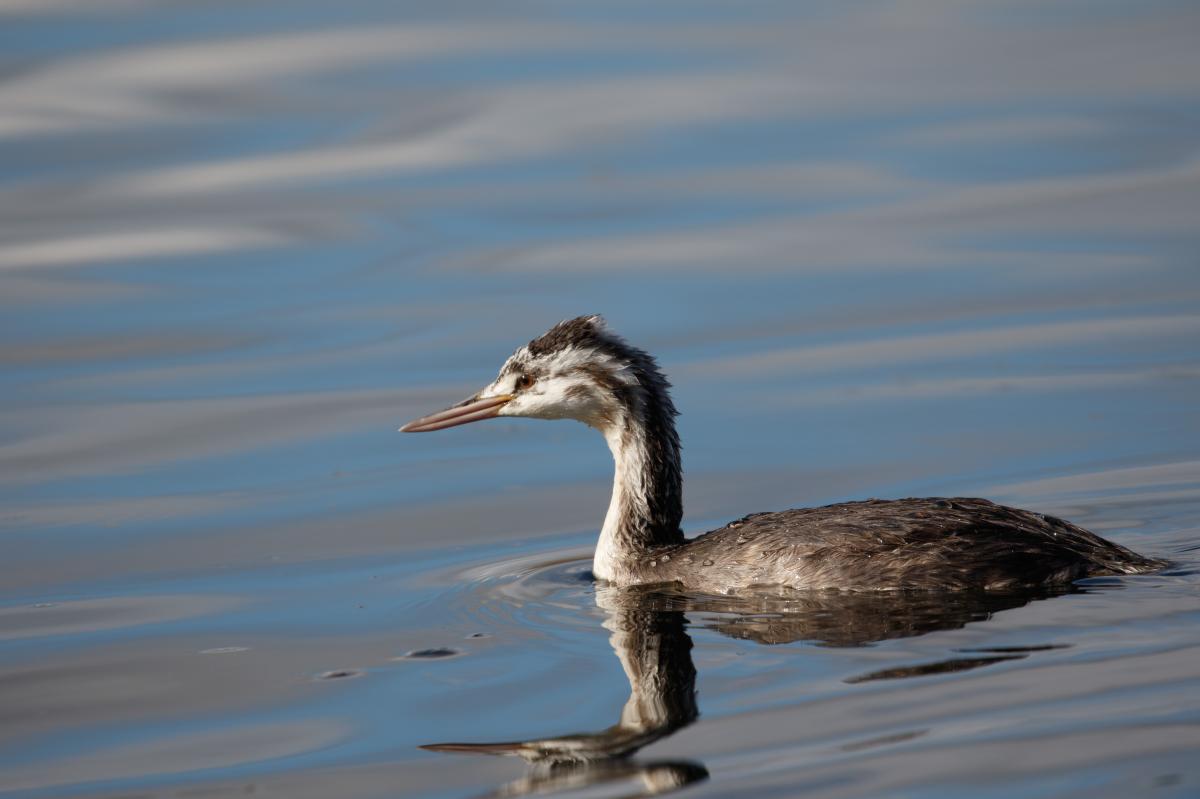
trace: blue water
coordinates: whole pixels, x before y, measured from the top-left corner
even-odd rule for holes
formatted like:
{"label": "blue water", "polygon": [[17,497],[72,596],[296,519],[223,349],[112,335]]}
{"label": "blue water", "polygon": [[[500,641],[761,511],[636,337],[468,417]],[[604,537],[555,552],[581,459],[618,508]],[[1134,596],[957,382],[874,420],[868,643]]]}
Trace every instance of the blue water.
{"label": "blue water", "polygon": [[[542,791],[626,796],[677,788],[710,796],[1194,796],[1200,788],[1200,597],[1197,574],[1200,507],[1200,9],[1186,2],[743,4],[269,2],[180,4],[127,0],[0,0],[0,796],[471,796]],[[592,431],[575,424],[501,420],[427,436],[398,436],[396,426],[487,384],[510,351],[562,318],[593,312],[658,357],[674,384],[686,465],[686,530],[696,533],[748,512],[874,496],[974,494],[1062,516],[1174,565],[1162,575],[1093,581],[1076,593],[1004,607],[637,606],[597,591],[585,573],[611,482],[609,453]],[[572,769],[418,746],[448,742],[541,742],[610,729],[637,692],[621,663],[660,649],[687,654],[661,668],[698,692],[630,756]]]}

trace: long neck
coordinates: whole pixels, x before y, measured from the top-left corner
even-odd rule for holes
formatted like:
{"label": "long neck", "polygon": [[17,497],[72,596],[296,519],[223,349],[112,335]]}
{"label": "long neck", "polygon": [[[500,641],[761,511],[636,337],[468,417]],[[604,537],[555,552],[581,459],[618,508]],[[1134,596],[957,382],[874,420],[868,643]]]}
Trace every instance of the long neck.
{"label": "long neck", "polygon": [[681,544],[685,540],[679,526],[682,515],[682,480],[679,442],[674,426],[674,408],[664,394],[661,400],[639,391],[640,396],[624,408],[603,431],[614,458],[615,468],[613,493],[594,557],[593,572],[596,577],[620,583],[627,581],[621,578],[637,560],[658,548]]}

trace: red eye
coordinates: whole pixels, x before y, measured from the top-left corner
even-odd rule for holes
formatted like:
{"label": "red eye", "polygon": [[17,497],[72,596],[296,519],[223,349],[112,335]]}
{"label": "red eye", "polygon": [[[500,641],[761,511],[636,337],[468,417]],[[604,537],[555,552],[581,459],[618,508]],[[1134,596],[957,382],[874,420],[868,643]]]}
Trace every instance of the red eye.
{"label": "red eye", "polygon": [[522,374],[516,379],[515,388],[518,390],[523,390],[527,389],[533,385],[534,380],[529,374]]}

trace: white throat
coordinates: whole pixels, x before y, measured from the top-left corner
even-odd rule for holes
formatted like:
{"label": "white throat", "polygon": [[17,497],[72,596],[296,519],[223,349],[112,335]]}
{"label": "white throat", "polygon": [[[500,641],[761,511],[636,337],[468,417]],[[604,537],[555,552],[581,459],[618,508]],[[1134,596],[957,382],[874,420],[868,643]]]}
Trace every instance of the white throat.
{"label": "white throat", "polygon": [[645,483],[647,453],[644,438],[640,431],[626,423],[627,419],[621,418],[618,422],[607,426],[603,431],[614,460],[615,467],[612,496],[593,559],[593,575],[598,578],[618,582],[621,561],[628,559],[632,552],[631,532],[626,528],[636,519],[645,517],[648,512],[646,500],[647,490]]}

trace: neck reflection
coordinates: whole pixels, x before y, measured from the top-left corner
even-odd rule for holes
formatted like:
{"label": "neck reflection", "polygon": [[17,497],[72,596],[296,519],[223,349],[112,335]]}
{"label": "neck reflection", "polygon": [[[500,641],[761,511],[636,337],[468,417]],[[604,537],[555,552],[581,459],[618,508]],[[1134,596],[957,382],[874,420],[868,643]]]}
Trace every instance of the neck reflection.
{"label": "neck reflection", "polygon": [[596,603],[607,612],[604,627],[610,631],[610,641],[630,684],[630,694],[616,723],[596,733],[578,733],[543,739],[492,743],[443,743],[423,746],[427,750],[517,756],[527,761],[532,769],[522,778],[497,790],[493,796],[513,796],[575,789],[609,783],[619,784],[627,791],[632,783],[633,793],[622,792],[622,796],[648,796],[672,791],[708,777],[705,767],[690,761],[640,761],[634,757],[639,750],[692,723],[698,716],[695,694],[695,670],[691,656],[692,642],[685,629],[683,610],[666,609],[646,600],[645,592],[606,587],[597,589]]}

